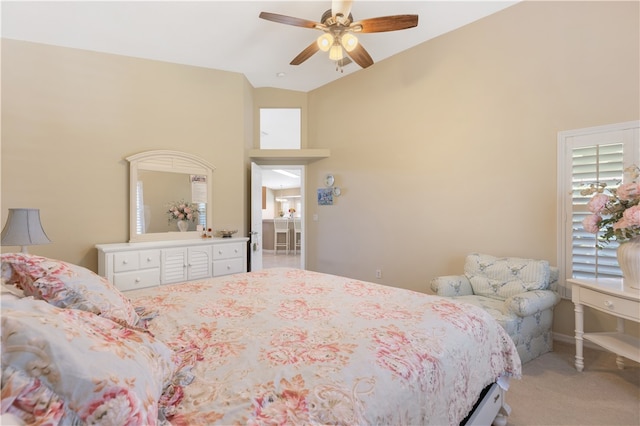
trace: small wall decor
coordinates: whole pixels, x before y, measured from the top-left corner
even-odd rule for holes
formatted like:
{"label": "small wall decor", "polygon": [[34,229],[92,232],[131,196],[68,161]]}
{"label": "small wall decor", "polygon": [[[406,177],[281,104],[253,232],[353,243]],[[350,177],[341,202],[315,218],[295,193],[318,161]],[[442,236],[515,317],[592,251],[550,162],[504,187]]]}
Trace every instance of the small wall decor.
{"label": "small wall decor", "polygon": [[334,184],[334,176],[330,174],[327,174],[325,178],[325,186],[328,187],[332,187]]}
{"label": "small wall decor", "polygon": [[317,191],[317,195],[318,205],[333,205],[333,189],[331,188],[319,188]]}

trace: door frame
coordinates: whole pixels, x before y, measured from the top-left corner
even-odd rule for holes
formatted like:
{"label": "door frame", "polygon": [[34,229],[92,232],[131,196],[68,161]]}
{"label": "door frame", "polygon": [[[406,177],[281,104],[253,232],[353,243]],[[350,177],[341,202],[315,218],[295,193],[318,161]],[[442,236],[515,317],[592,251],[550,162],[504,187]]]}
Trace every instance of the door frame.
{"label": "door frame", "polygon": [[[307,169],[306,164],[298,163],[294,164],[269,162],[268,164],[254,160],[252,161],[263,170],[283,169],[296,169],[300,170],[300,190],[302,210],[300,218],[301,218],[301,230],[300,253],[300,269],[306,269],[306,232],[307,200],[305,188],[306,186],[306,177]],[[257,203],[262,203],[262,191],[256,194],[254,192],[256,191],[251,191],[251,199],[250,204]],[[262,257],[262,250],[260,250],[260,254]],[[254,253],[251,249],[249,253]]]}

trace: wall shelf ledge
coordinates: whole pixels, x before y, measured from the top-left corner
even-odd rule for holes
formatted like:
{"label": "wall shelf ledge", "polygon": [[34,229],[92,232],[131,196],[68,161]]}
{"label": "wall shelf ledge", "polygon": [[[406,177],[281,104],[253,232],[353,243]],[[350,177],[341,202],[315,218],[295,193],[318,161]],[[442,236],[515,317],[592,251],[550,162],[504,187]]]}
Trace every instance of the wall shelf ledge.
{"label": "wall shelf ledge", "polygon": [[275,161],[281,163],[295,162],[296,164],[305,163],[309,163],[326,158],[330,156],[330,149],[251,149],[249,152],[249,157],[254,161],[264,162],[265,161],[271,162]]}

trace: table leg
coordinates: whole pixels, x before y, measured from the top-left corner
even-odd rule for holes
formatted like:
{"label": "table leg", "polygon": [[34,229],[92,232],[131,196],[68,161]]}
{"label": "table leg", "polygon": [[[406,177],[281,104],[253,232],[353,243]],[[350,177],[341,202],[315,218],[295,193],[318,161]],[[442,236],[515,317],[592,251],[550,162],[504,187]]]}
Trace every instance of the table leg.
{"label": "table leg", "polygon": [[577,371],[582,372],[584,367],[583,346],[583,336],[584,332],[583,319],[583,307],[580,303],[575,303],[575,343],[576,347],[575,364]]}
{"label": "table leg", "polygon": [[[624,333],[624,319],[622,318],[617,318],[617,325],[616,329],[618,333]],[[618,355],[616,358],[616,363],[619,369],[624,369],[625,365],[623,356]]]}

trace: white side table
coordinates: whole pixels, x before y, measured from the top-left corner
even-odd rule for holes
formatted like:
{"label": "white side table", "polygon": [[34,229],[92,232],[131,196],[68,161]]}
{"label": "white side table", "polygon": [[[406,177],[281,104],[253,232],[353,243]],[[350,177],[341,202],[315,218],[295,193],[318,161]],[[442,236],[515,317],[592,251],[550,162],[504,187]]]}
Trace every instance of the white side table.
{"label": "white side table", "polygon": [[[576,347],[575,366],[578,371],[583,371],[584,366],[583,349],[583,339],[588,340],[618,355],[615,361],[620,369],[624,368],[624,357],[640,363],[640,340],[624,333],[624,319],[640,322],[640,291],[626,287],[621,279],[569,279],[568,282],[572,284],[572,301],[575,306],[575,341]],[[602,332],[584,333],[584,315],[583,306],[587,306],[612,315],[617,318],[616,332]]]}

